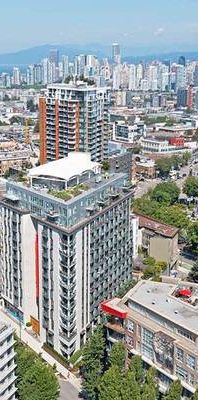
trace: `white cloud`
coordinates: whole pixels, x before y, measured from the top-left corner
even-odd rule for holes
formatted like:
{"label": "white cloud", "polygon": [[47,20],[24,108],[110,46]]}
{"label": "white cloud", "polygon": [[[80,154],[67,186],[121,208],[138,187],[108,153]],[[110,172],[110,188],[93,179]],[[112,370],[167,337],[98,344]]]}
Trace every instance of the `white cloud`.
{"label": "white cloud", "polygon": [[163,36],[164,32],[165,32],[164,28],[161,27],[157,29],[154,33],[155,36]]}

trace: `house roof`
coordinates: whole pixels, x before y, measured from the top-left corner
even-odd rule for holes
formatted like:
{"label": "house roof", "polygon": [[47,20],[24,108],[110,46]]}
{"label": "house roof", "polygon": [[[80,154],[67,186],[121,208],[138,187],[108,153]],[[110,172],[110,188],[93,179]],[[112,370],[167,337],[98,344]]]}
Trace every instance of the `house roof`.
{"label": "house roof", "polygon": [[179,231],[179,229],[170,225],[162,223],[158,220],[144,215],[143,214],[135,213],[135,214],[139,219],[139,227],[141,228],[145,228],[158,234],[169,238],[173,238]]}

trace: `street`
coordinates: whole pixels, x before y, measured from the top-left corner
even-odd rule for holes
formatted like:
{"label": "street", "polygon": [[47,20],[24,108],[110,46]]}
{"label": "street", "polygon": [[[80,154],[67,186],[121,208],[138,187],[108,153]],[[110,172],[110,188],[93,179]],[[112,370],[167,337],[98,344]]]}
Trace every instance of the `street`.
{"label": "street", "polygon": [[148,192],[149,189],[154,189],[156,185],[160,183],[162,181],[159,178],[157,179],[144,179],[146,180],[142,182],[140,181],[137,186],[135,190],[134,198],[139,198],[141,197]]}
{"label": "street", "polygon": [[[136,199],[141,197],[148,192],[149,189],[153,189],[161,182],[166,182],[164,181],[163,181],[159,178],[155,179],[145,179],[145,181],[139,182],[138,181],[137,187],[136,187],[134,196]],[[179,170],[179,174],[183,177],[174,181],[180,189],[181,190],[187,177],[189,176],[190,169],[192,168],[193,173],[196,177],[198,174],[198,164],[191,164],[193,165],[188,165],[183,167]],[[186,174],[185,175],[185,176],[182,175]]]}
{"label": "street", "polygon": [[76,400],[80,399],[78,390],[69,382],[65,380],[61,379],[59,380],[60,386],[60,395],[59,400]]}

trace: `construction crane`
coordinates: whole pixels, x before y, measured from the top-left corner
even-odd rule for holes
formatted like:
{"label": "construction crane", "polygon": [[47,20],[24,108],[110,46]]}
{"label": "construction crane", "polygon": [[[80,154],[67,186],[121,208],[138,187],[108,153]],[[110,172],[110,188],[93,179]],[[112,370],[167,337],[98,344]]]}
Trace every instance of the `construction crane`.
{"label": "construction crane", "polygon": [[27,117],[25,121],[24,134],[25,140],[25,144],[29,145],[31,144],[30,133],[30,128],[28,124],[28,120]]}

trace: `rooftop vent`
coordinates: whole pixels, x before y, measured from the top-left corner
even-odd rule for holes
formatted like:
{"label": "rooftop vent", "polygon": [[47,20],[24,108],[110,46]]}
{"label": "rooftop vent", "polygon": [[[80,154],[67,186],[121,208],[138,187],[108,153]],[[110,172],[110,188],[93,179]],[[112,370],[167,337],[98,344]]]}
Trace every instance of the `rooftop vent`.
{"label": "rooftop vent", "polygon": [[176,314],[178,314],[178,311],[176,310],[173,312]]}

